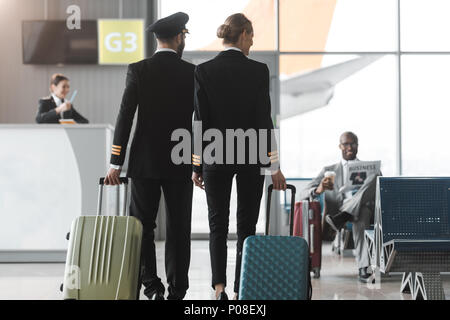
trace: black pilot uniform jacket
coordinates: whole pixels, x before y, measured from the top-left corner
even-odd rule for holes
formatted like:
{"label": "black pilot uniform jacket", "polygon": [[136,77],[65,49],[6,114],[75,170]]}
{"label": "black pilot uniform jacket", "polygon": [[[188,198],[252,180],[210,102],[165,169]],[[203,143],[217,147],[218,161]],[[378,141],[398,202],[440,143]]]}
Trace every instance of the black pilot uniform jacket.
{"label": "black pilot uniform jacket", "polygon": [[126,80],[126,85],[116,123],[111,155],[111,165],[123,165],[130,133],[136,108],[138,109],[137,122],[133,140],[131,146],[127,176],[133,178],[155,178],[181,179],[190,178],[192,170],[191,163],[177,165],[172,162],[171,155],[172,148],[180,142],[171,140],[172,132],[177,129],[184,129],[192,133],[193,95],[194,86],[193,75],[195,66],[183,60],[174,52],[162,51],[156,53],[150,58],[129,65]]}
{"label": "black pilot uniform jacket", "polygon": [[[197,66],[195,72],[194,119],[202,122],[202,132],[194,128],[194,134],[197,145],[207,129],[215,128],[222,132],[223,137],[223,163],[207,163],[203,161],[203,153],[208,142],[203,141],[200,152],[194,146],[192,158],[193,171],[201,174],[202,170],[213,171],[223,171],[271,166],[275,170],[279,168],[279,160],[271,115],[270,88],[270,79],[267,65],[248,58],[240,51],[232,49],[221,52],[213,59]],[[249,144],[247,139],[245,150],[245,164],[238,164],[237,155],[237,139],[234,143],[234,165],[227,164],[226,157],[226,129],[241,129],[245,132],[249,129],[255,129],[257,137],[257,164],[251,164],[249,160]],[[263,157],[260,156],[260,146],[259,129],[267,129],[267,135],[265,136]]]}

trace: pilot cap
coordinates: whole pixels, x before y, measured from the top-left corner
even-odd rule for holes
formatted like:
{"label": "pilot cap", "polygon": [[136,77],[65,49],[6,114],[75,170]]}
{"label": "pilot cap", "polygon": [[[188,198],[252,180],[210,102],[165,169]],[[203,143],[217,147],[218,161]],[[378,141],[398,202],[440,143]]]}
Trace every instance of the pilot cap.
{"label": "pilot cap", "polygon": [[158,20],[154,23],[147,27],[147,31],[154,32],[157,38],[163,38],[161,39],[171,38],[181,33],[189,33],[185,26],[189,19],[189,16],[183,12],[179,12]]}

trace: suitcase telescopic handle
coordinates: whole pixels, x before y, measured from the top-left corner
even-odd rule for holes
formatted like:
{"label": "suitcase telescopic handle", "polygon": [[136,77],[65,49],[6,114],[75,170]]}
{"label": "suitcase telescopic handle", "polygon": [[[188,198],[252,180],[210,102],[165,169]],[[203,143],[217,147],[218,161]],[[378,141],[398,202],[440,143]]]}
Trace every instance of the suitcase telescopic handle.
{"label": "suitcase telescopic handle", "polygon": [[[119,177],[120,183],[127,184],[128,184],[128,178],[126,177]],[[99,185],[104,185],[105,177],[101,177],[99,180]]]}
{"label": "suitcase telescopic handle", "polygon": [[[126,214],[128,194],[128,178],[126,177],[119,177],[120,183],[124,185],[124,199],[121,213],[118,214],[124,216],[126,215]],[[101,177],[99,180],[98,204],[97,209],[97,215],[101,215],[102,207],[103,193],[104,183],[105,177]]]}
{"label": "suitcase telescopic handle", "polygon": [[[294,185],[288,184],[287,183],[286,188],[291,190],[291,205],[289,221],[290,221],[289,226],[289,230],[291,236],[293,233],[293,222],[295,206],[295,201],[296,189]],[[267,202],[266,213],[266,227],[265,234],[269,236],[270,217],[270,213],[271,197],[273,189],[273,184],[270,184],[268,188]]]}

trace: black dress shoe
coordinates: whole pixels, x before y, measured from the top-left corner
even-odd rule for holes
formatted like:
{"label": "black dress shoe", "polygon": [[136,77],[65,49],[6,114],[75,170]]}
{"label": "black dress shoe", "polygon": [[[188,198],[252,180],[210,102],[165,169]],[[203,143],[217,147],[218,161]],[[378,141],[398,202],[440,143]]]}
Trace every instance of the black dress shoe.
{"label": "black dress shoe", "polygon": [[159,291],[157,291],[155,292],[149,296],[149,300],[165,300],[164,295],[164,293]]}
{"label": "black dress shoe", "polygon": [[168,289],[168,293],[167,300],[183,300],[186,294],[186,291],[178,291],[173,288],[174,287],[169,286]]}
{"label": "black dress shoe", "polygon": [[346,223],[352,219],[352,215],[349,214],[345,212],[339,212],[339,213],[333,216],[327,215],[325,218],[326,222],[337,232],[343,228]]}
{"label": "black dress shoe", "polygon": [[372,274],[367,273],[367,267],[364,267],[359,269],[359,281],[364,283],[368,283],[370,282],[374,283],[374,280],[376,280],[372,278]]}
{"label": "black dress shoe", "polygon": [[226,291],[222,291],[216,299],[217,300],[229,300],[227,294],[224,292]]}
{"label": "black dress shoe", "polygon": [[167,296],[167,300],[183,300],[183,298],[175,294],[170,294]]}

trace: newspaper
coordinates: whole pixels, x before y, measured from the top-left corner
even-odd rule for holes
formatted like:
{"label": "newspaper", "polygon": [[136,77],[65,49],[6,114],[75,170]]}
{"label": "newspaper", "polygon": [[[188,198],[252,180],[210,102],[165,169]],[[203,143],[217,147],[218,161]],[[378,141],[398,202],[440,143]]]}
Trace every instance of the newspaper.
{"label": "newspaper", "polygon": [[355,161],[347,165],[347,169],[348,171],[346,175],[347,179],[344,183],[343,187],[340,188],[339,192],[346,192],[350,191],[355,192],[369,179],[373,176],[380,173],[381,161]]}

